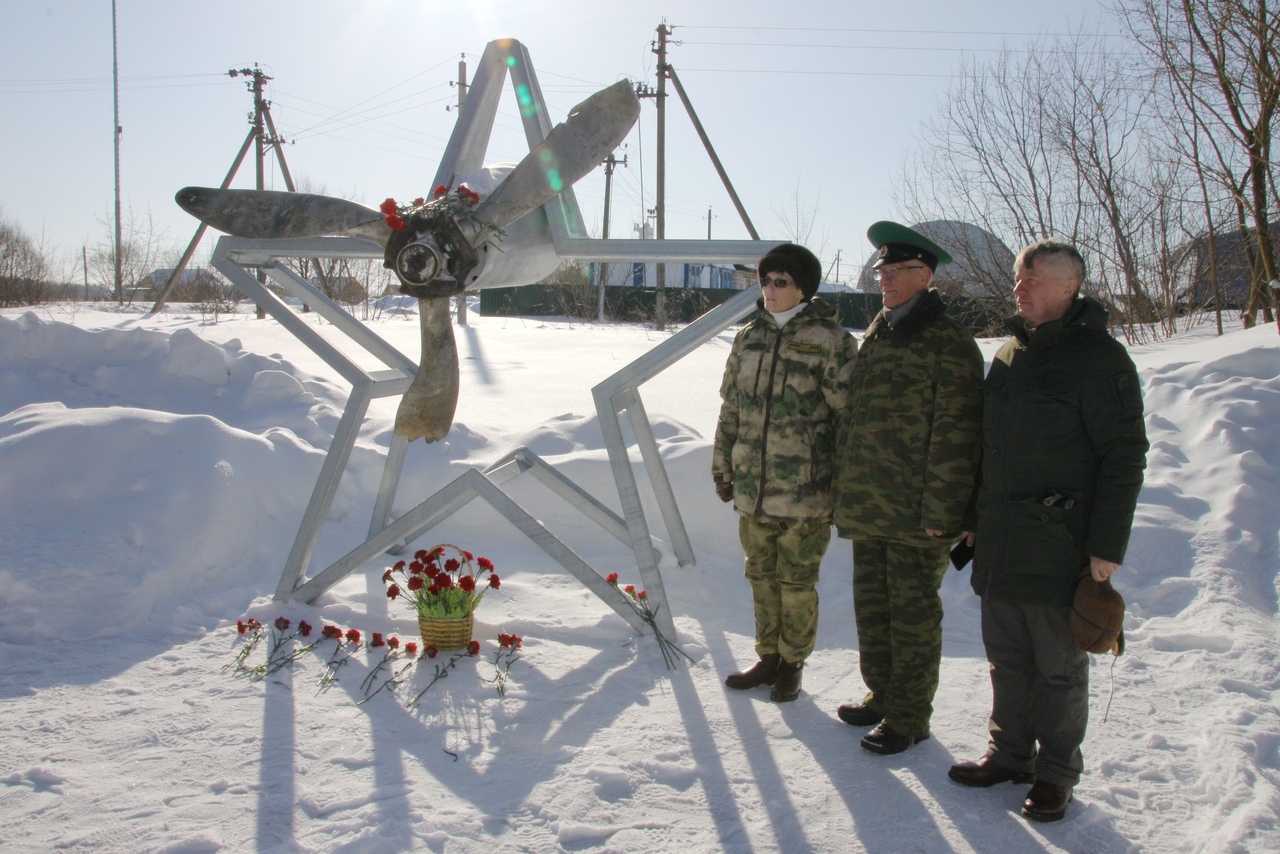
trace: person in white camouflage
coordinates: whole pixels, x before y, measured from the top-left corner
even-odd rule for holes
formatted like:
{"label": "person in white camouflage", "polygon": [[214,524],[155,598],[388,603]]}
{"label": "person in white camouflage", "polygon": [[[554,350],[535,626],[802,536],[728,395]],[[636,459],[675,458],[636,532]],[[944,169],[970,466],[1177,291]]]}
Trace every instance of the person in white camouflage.
{"label": "person in white camouflage", "polygon": [[844,413],[849,376],[858,352],[854,338],[839,325],[833,305],[815,297],[822,273],[820,261],[803,246],[788,243],[777,246],[761,258],[757,269],[762,291],[758,312],[735,337],[721,386],[722,405],[714,443],[712,471],[717,495],[739,513],[739,532],[754,603],[757,664],[725,678],[727,687],[742,690],[770,684],[772,701],[792,701],[799,695],[803,665],[814,648],[818,619],[817,583],[820,564],[830,539],[833,473],[838,419]]}
{"label": "person in white camouflage", "polygon": [[932,700],[938,686],[942,647],[940,589],[950,545],[959,539],[963,515],[972,492],[980,451],[983,359],[972,335],[945,314],[946,306],[930,284],[937,265],[951,261],[949,253],[923,235],[898,223],[878,222],[867,231],[879,254],[875,267],[885,304],[866,332],[851,383],[848,412],[843,422],[834,521],[840,536],[853,540],[855,613],[861,674],[868,691],[861,703],[839,706],[838,717],[849,725],[875,727],[860,740],[864,749],[883,754],[896,754],[929,737]]}

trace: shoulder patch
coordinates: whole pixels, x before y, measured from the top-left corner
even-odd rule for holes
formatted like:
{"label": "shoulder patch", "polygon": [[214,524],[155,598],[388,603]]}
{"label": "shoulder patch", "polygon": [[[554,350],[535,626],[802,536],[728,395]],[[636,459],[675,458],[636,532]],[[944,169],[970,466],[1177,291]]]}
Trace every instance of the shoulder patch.
{"label": "shoulder patch", "polygon": [[791,341],[788,346],[788,350],[811,355],[818,355],[823,353],[824,349],[820,345],[795,341]]}
{"label": "shoulder patch", "polygon": [[1124,373],[1115,375],[1110,378],[1112,388],[1120,411],[1131,411],[1141,408],[1141,399],[1139,381],[1136,373]]}

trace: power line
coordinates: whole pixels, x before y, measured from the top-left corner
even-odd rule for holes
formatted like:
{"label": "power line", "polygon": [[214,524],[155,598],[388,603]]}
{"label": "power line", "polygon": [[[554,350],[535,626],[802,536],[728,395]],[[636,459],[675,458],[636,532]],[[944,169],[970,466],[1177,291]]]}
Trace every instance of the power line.
{"label": "power line", "polygon": [[[1058,36],[1067,37],[1078,35],[1077,33],[1025,32],[1003,31],[937,30],[886,29],[870,28],[818,28],[763,26],[743,26],[671,25],[673,29],[736,30],[747,30],[775,32],[780,31],[800,32],[886,34],[931,35],[961,36],[965,35],[1034,37],[1039,36],[1054,37]],[[1098,34],[1103,37],[1112,38],[1122,38],[1122,34]]]}

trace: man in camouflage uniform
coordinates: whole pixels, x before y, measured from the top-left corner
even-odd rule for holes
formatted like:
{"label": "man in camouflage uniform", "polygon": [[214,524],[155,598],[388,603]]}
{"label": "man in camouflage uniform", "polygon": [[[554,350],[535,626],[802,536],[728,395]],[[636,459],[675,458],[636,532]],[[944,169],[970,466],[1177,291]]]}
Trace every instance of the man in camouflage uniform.
{"label": "man in camouflage uniform", "polygon": [[838,420],[844,411],[849,374],[856,356],[856,342],[838,323],[833,306],[815,296],[821,276],[821,262],[803,246],[787,243],[770,250],[757,264],[762,293],[758,312],[736,336],[721,385],[722,405],[714,443],[712,472],[718,497],[734,504],[754,602],[757,663],[748,670],[728,676],[725,684],[737,690],[772,684],[771,700],[784,703],[799,696],[803,664],[814,648],[818,617],[817,581],[820,563],[829,542],[832,506],[832,478]]}
{"label": "man in camouflage uniform", "polygon": [[877,726],[860,741],[863,748],[882,754],[898,753],[929,736],[932,701],[939,682],[942,608],[938,593],[947,564],[948,547],[959,537],[963,515],[972,492],[980,449],[982,357],[971,334],[945,315],[945,304],[929,286],[937,265],[952,260],[946,251],[919,233],[893,222],[876,222],[867,233],[880,254],[875,266],[885,305],[868,329],[853,374],[839,457],[834,518],[839,535],[853,540],[855,611],[862,678],[869,690],[861,703],[841,706],[837,715],[852,726]]}

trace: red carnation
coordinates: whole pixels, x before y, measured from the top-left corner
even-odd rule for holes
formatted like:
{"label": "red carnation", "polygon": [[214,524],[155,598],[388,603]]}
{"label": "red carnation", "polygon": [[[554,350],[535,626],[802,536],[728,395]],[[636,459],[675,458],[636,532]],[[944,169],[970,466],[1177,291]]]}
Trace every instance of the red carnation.
{"label": "red carnation", "polygon": [[419,207],[425,204],[425,199],[422,197],[416,197],[413,202],[413,206]]}
{"label": "red carnation", "polygon": [[614,572],[609,574],[606,579],[607,583],[616,586],[619,578],[618,573]]}
{"label": "red carnation", "polygon": [[384,572],[382,579],[383,583],[387,583],[391,580],[393,573],[393,569],[389,569]]}
{"label": "red carnation", "polygon": [[391,584],[386,591],[387,597],[393,600],[400,596],[401,591],[398,585],[395,584]]}
{"label": "red carnation", "polygon": [[480,644],[478,640],[473,640],[468,643],[467,648],[468,654],[473,656],[478,654],[480,650]]}
{"label": "red carnation", "polygon": [[459,579],[459,587],[466,592],[470,592],[474,591],[476,586],[474,577],[470,575],[466,575]]}
{"label": "red carnation", "polygon": [[309,637],[312,630],[312,626],[304,620],[300,620],[298,627],[298,633],[303,637]]}
{"label": "red carnation", "polygon": [[443,184],[439,184],[435,189],[433,194],[436,198],[446,195],[449,191],[449,187]]}
{"label": "red carnation", "polygon": [[456,572],[461,566],[460,562],[456,559],[450,558],[445,562],[445,570],[450,573]]}
{"label": "red carnation", "polygon": [[420,561],[425,561],[429,556],[429,552],[424,549],[420,549],[414,552],[414,559]]}
{"label": "red carnation", "polygon": [[494,589],[499,589],[501,583],[499,577],[495,574],[491,574],[489,578],[489,586]]}
{"label": "red carnation", "polygon": [[647,593],[643,590],[636,594],[636,598],[641,601],[647,601]]}
{"label": "red carnation", "polygon": [[386,216],[386,222],[388,226],[394,230],[403,230],[406,226],[405,220],[399,215]]}
{"label": "red carnation", "polygon": [[353,644],[359,644],[361,639],[361,635],[359,631],[353,628],[347,631],[345,636],[347,641]]}
{"label": "red carnation", "polygon": [[420,559],[416,558],[409,566],[409,571],[414,574],[418,574],[424,571],[424,564]]}
{"label": "red carnation", "polygon": [[393,198],[388,198],[380,205],[379,209],[384,215],[389,216],[399,213],[397,204]]}
{"label": "red carnation", "polygon": [[406,562],[402,560],[397,562],[393,565],[393,569],[397,571],[404,571]]}
{"label": "red carnation", "polygon": [[390,649],[394,650],[399,648],[400,642],[398,638],[393,636],[387,640],[386,644]]}
{"label": "red carnation", "polygon": [[408,642],[405,646],[405,654],[412,656],[416,656],[418,651],[417,642]]}
{"label": "red carnation", "polygon": [[479,567],[483,570],[492,571],[494,567],[493,563],[488,559],[484,557],[480,557],[477,562]]}
{"label": "red carnation", "polygon": [[415,591],[421,589],[424,583],[421,577],[415,575],[409,579],[407,586],[410,591]]}
{"label": "red carnation", "polygon": [[634,585],[628,585],[624,586],[624,592],[631,595],[635,595],[635,590]]}
{"label": "red carnation", "polygon": [[340,639],[342,636],[342,631],[339,627],[332,625],[324,625],[322,632],[323,639]]}
{"label": "red carnation", "polygon": [[287,630],[290,626],[290,622],[287,618],[279,617],[274,622],[276,629],[282,632]]}
{"label": "red carnation", "polygon": [[425,655],[429,658],[435,658],[438,653],[437,649],[432,645],[427,645],[424,649]]}
{"label": "red carnation", "polygon": [[238,620],[237,625],[237,629],[239,634],[244,635],[248,630],[248,625],[242,620]]}
{"label": "red carnation", "polygon": [[464,550],[460,552],[466,560],[470,561],[474,560],[474,556],[471,552]]}
{"label": "red carnation", "polygon": [[449,575],[442,573],[437,575],[435,581],[435,585],[441,589],[450,589],[453,585],[453,580]]}
{"label": "red carnation", "polygon": [[372,640],[370,644],[371,648],[376,648],[384,645],[383,634],[374,632],[372,635]]}

